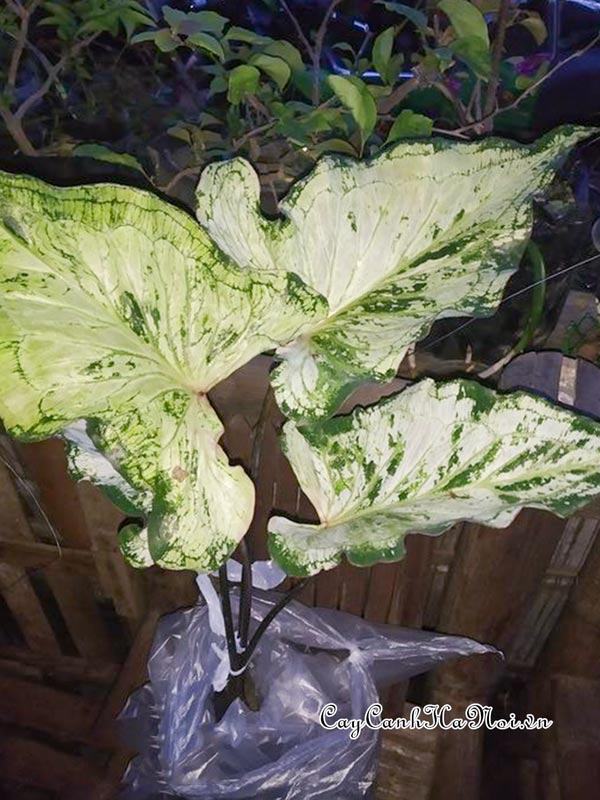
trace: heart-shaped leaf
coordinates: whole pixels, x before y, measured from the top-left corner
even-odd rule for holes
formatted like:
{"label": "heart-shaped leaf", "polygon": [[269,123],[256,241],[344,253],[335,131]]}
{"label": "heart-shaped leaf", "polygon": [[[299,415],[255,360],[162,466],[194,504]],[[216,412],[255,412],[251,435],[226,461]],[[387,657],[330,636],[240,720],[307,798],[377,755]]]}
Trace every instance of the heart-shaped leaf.
{"label": "heart-shaped leaf", "polygon": [[251,166],[241,158],[207,167],[198,186],[198,217],[216,241],[237,263],[261,269],[292,271],[329,301],[329,316],[297,340],[278,350],[283,363],[273,372],[273,385],[283,413],[305,421],[333,413],[353,388],[365,379],[391,380],[408,346],[426,334],[435,319],[459,315],[485,316],[494,312],[510,275],[517,269],[532,229],[532,197],[550,183],[557,165],[572,145],[590,133],[582,128],[561,128],[529,147],[494,138],[466,144],[439,139],[399,143],[371,160],[359,162],[340,156],[326,155],[303,181],[296,184],[280,205],[281,219],[268,220],[259,213],[260,182]]}
{"label": "heart-shaped leaf", "polygon": [[344,553],[352,563],[363,567],[379,561],[393,561],[403,557],[405,536],[412,531],[436,536],[459,520],[470,520],[497,527],[506,527],[524,505],[545,508],[565,517],[600,492],[600,423],[556,406],[542,398],[522,392],[501,395],[474,382],[460,380],[437,384],[428,378],[373,406],[303,429],[290,422],[284,426],[283,447],[304,492],[312,502],[322,523],[318,525],[301,524],[280,516],[269,521],[271,554],[290,575],[309,575],[336,565]]}
{"label": "heart-shaped leaf", "polygon": [[301,331],[310,315],[324,316],[323,304],[295,275],[238,268],[214,245],[204,230],[185,213],[144,191],[112,184],[59,189],[32,178],[0,173],[0,363],[4,380],[0,392],[0,415],[11,434],[26,439],[41,439],[66,430],[74,470],[107,488],[128,514],[135,510],[147,516],[149,552],[155,562],[170,568],[216,569],[247,530],[253,511],[254,489],[242,468],[230,466],[218,443],[223,429],[206,396],[209,390],[256,354],[275,347]]}

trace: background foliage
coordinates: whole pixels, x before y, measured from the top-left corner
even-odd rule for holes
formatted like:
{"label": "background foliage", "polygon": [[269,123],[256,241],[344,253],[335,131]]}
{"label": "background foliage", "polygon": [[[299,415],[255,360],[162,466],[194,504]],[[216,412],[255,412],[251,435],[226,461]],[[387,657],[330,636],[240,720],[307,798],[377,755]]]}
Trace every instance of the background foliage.
{"label": "background foliage", "polygon": [[[381,0],[367,4],[352,0],[299,3],[292,0],[254,0],[248,3],[213,2],[201,4],[172,0],[8,0],[0,14],[1,152],[35,159],[26,168],[54,181],[75,182],[83,177],[110,178],[153,187],[193,206],[193,188],[203,167],[209,162],[242,154],[260,171],[264,210],[275,213],[277,199],[327,151],[368,157],[398,138],[441,134],[465,140],[494,133],[529,141],[549,126],[540,117],[538,99],[546,86],[583,56],[598,52],[597,25],[570,36],[568,51],[558,54],[540,4],[521,5],[514,0],[419,0],[413,5]],[[576,209],[569,189],[559,185],[537,224],[536,239],[541,240],[549,273],[590,254],[590,226],[600,210],[600,191],[594,182],[600,155],[591,147],[568,175],[580,203]],[[430,348],[448,361],[463,360],[474,342],[474,361],[491,362],[504,353],[516,330],[530,325],[530,298],[526,296],[502,308],[507,320],[474,323],[466,332]],[[566,283],[562,279],[549,286],[545,306],[551,325]],[[577,272],[586,288],[596,288],[593,274]],[[447,333],[443,321],[436,326],[430,343]],[[592,118],[557,120],[594,122]],[[522,280],[532,282],[531,269]]]}

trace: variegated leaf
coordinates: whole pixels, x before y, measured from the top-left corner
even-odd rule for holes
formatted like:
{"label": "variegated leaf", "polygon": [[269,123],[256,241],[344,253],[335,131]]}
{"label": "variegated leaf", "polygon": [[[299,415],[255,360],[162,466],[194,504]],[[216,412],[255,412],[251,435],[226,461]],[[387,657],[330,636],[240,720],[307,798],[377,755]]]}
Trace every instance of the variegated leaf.
{"label": "variegated leaf", "polygon": [[351,562],[360,566],[403,558],[406,533],[439,534],[459,520],[471,520],[497,527],[507,526],[524,505],[548,509],[565,517],[600,491],[600,423],[524,392],[502,395],[475,382],[460,380],[437,384],[428,378],[371,407],[304,428],[290,422],[284,427],[283,446],[300,484],[317,511],[321,525],[300,524],[283,517],[273,517],[269,524],[271,554],[289,574],[306,575],[336,566],[344,552]]}
{"label": "variegated leaf", "polygon": [[[257,354],[295,337],[313,316],[323,317],[323,302],[294,275],[238,268],[214,244],[194,219],[149,193],[111,184],[59,189],[29,177],[0,174],[0,368],[4,379],[0,393],[0,414],[11,434],[26,439],[44,438],[65,430],[73,471],[104,486],[126,511],[136,510],[147,515],[147,540],[139,546],[165,567],[213,570],[225,559],[245,532],[253,514],[254,488],[241,467],[231,467],[217,443],[224,429],[205,395],[213,386]],[[130,540],[126,550],[131,554],[135,548]]]}
{"label": "variegated leaf", "polygon": [[278,350],[283,362],[274,372],[273,383],[278,401],[285,414],[304,421],[331,414],[353,387],[366,378],[391,379],[408,345],[425,335],[436,318],[460,315],[489,315],[497,306],[508,278],[517,268],[532,229],[532,197],[549,183],[562,156],[590,131],[579,128],[561,128],[529,147],[490,137],[471,144],[438,140],[399,143],[369,161],[358,162],[341,156],[325,156],[305,179],[296,184],[280,206],[281,218],[271,222],[259,211],[259,183],[253,168],[242,159],[212,165],[203,172],[198,188],[198,217],[220,246],[239,264],[257,269],[293,271],[328,300],[328,318],[317,322],[311,330]]}

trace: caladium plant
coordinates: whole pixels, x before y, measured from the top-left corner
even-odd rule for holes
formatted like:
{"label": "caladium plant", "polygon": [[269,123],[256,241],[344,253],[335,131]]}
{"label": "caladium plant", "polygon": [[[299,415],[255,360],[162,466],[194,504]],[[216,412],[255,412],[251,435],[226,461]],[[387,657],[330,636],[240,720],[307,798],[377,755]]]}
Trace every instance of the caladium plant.
{"label": "caladium plant", "polygon": [[[546,451],[528,447],[522,432],[542,425],[541,437],[565,430],[567,450],[586,441],[586,452],[595,451],[595,428],[534,400],[490,401],[512,444],[501,452],[488,442],[490,469],[502,470],[510,454],[528,459],[530,471],[513,480],[513,497],[493,483],[480,506],[479,484],[468,494],[470,447],[462,442],[461,425],[483,441],[486,428],[475,403],[428,388],[443,410],[439,425],[460,441],[440,450],[438,463],[419,451],[418,442],[426,442],[431,420],[407,401],[423,388],[343,421],[323,421],[364,377],[391,378],[406,347],[425,333],[436,318],[457,314],[488,315],[496,307],[508,278],[517,267],[531,231],[532,197],[549,183],[561,158],[588,131],[564,127],[529,147],[495,139],[466,144],[444,141],[399,143],[369,162],[327,157],[290,194],[281,207],[281,219],[272,221],[260,215],[257,177],[248,163],[237,159],[207,168],[198,186],[198,220],[145,191],[111,184],[59,189],[27,176],[0,175],[0,362],[4,379],[0,395],[0,415],[11,434],[29,440],[60,434],[68,441],[73,472],[102,485],[125,511],[145,517],[145,529],[128,529],[120,539],[125,556],[134,564],[212,571],[226,560],[248,528],[254,505],[254,487],[242,468],[230,466],[218,443],[224,428],[206,397],[209,390],[261,351],[276,351],[282,361],[272,378],[281,408],[296,420],[284,436],[292,464],[323,520],[316,529],[275,518],[271,523],[273,553],[294,574],[332,566],[343,551],[359,563],[400,556],[406,529],[437,532],[464,515],[504,525],[520,506],[531,503],[560,510],[575,502],[574,485],[583,475],[590,488],[577,493],[583,503],[596,484],[590,455],[583,472],[566,459],[557,478],[540,471]],[[443,476],[454,475],[460,459],[462,482],[442,490]],[[377,487],[384,480],[388,499],[403,503],[390,511]],[[411,444],[400,419],[412,412]],[[368,429],[374,434],[374,449],[361,452]],[[346,425],[352,428],[357,440],[337,436]],[[431,480],[437,502],[426,497]],[[352,473],[342,459],[357,459]],[[312,490],[316,479],[327,496]]]}
{"label": "caladium plant", "polygon": [[20,438],[39,439],[62,432],[71,445],[71,460],[77,474],[102,484],[127,513],[142,513],[147,519],[147,531],[136,538],[124,537],[125,555],[138,565],[155,562],[169,568],[215,569],[227,558],[249,526],[254,506],[254,486],[241,467],[231,467],[217,443],[224,429],[206,397],[208,390],[254,356],[301,333],[315,315],[322,316],[323,301],[291,273],[237,269],[188,214],[139,189],[108,185],[56,188],[33,178],[4,174],[0,178],[0,367],[5,378],[0,395],[0,414],[9,432]]}
{"label": "caladium plant", "polygon": [[344,553],[352,563],[365,567],[379,561],[394,561],[403,557],[405,536],[409,531],[437,535],[464,518],[496,527],[506,527],[523,506],[545,508],[565,517],[600,492],[600,423],[521,391],[502,395],[473,381],[461,380],[439,383],[426,379],[375,405],[306,428],[289,421],[284,428],[283,448],[302,487],[317,511],[321,522],[317,526],[298,523],[283,517],[273,517],[269,522],[271,554],[289,574],[308,575],[335,566]]}
{"label": "caladium plant", "polygon": [[328,300],[326,314],[290,343],[279,348],[282,363],[273,373],[273,387],[283,413],[304,422],[332,414],[353,388],[366,379],[391,380],[408,346],[426,334],[435,319],[459,315],[489,315],[495,310],[509,277],[518,267],[532,228],[532,198],[549,183],[559,160],[587,131],[580,128],[561,128],[528,147],[493,138],[466,143],[435,140],[400,144],[365,162],[329,155],[280,203],[280,219],[268,220],[259,211],[259,179],[247,161],[236,159],[207,167],[198,185],[198,217],[221,248],[240,265],[268,271],[291,270]]}

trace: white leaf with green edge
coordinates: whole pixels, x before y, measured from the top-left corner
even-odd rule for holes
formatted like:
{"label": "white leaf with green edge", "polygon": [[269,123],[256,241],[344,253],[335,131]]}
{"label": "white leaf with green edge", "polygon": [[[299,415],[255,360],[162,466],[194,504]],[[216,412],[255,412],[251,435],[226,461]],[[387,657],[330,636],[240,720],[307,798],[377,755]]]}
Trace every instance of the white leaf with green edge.
{"label": "white leaf with green edge", "polygon": [[472,381],[459,380],[439,384],[427,378],[374,406],[303,429],[290,422],[284,426],[283,447],[301,486],[317,511],[320,525],[298,523],[283,517],[273,517],[268,524],[270,554],[289,575],[309,575],[336,565],[344,553],[351,563],[361,566],[401,559],[404,553],[404,537],[409,533],[440,534],[461,519],[498,527],[506,527],[524,506],[547,509],[565,517],[600,492],[600,423],[557,406],[540,397],[521,392],[503,395]]}
{"label": "white leaf with green edge", "polygon": [[395,34],[395,27],[389,27],[376,37],[373,46],[372,53],[373,63],[382,80],[387,83],[388,81],[393,80],[393,76],[388,75],[389,66],[392,53]]}
{"label": "white leaf with green edge", "polygon": [[251,56],[248,63],[258,68],[274,81],[281,91],[284,89],[291,77],[291,67],[281,58],[261,53]]}
{"label": "white leaf with green edge", "polygon": [[441,0],[436,7],[446,14],[458,38],[463,38],[474,37],[480,40],[489,48],[489,37],[486,20],[482,13],[475,4],[467,0]]}
{"label": "white leaf with green edge", "polygon": [[403,109],[393,122],[387,137],[386,143],[390,143],[402,138],[409,138],[428,137],[432,135],[433,122],[430,118],[409,109]]}
{"label": "white leaf with green edge", "polygon": [[377,110],[375,102],[368,90],[367,86],[361,79],[354,76],[344,77],[330,74],[327,79],[329,86],[341,102],[350,112],[360,131],[361,139],[364,144],[373,131],[377,120]]}
{"label": "white leaf with green edge", "polygon": [[556,166],[572,145],[592,131],[580,128],[561,128],[528,147],[492,137],[468,144],[439,139],[399,143],[368,161],[359,162],[340,156],[325,156],[305,179],[296,184],[280,205],[280,219],[266,220],[259,211],[260,184],[252,167],[242,159],[208,166],[199,181],[197,215],[216,241],[237,263],[259,269],[292,271],[329,301],[329,315],[311,330],[278,351],[282,361],[271,376],[278,401],[285,415],[308,420],[333,413],[352,388],[367,379],[391,380],[408,346],[424,336],[437,318],[462,315],[486,316],[494,312],[508,279],[518,266],[532,230],[532,197],[550,183]]}
{"label": "white leaf with green edge", "polygon": [[0,178],[0,364],[4,378],[0,394],[0,416],[9,432],[22,439],[41,439],[64,431],[74,472],[104,486],[127,513],[138,512],[147,519],[148,547],[154,561],[169,568],[215,569],[223,562],[246,531],[253,513],[254,487],[241,467],[231,467],[218,444],[223,428],[206,395],[214,386],[260,352],[271,349],[302,331],[312,314],[322,318],[324,304],[293,275],[237,267],[215,245],[192,217],[148,192],[109,184],[59,189],[32,178],[1,173]]}
{"label": "white leaf with green edge", "polygon": [[228,73],[228,91],[227,98],[230,103],[237,106],[247,94],[254,94],[258,90],[260,83],[260,73],[257,67],[245,64],[240,64]]}

